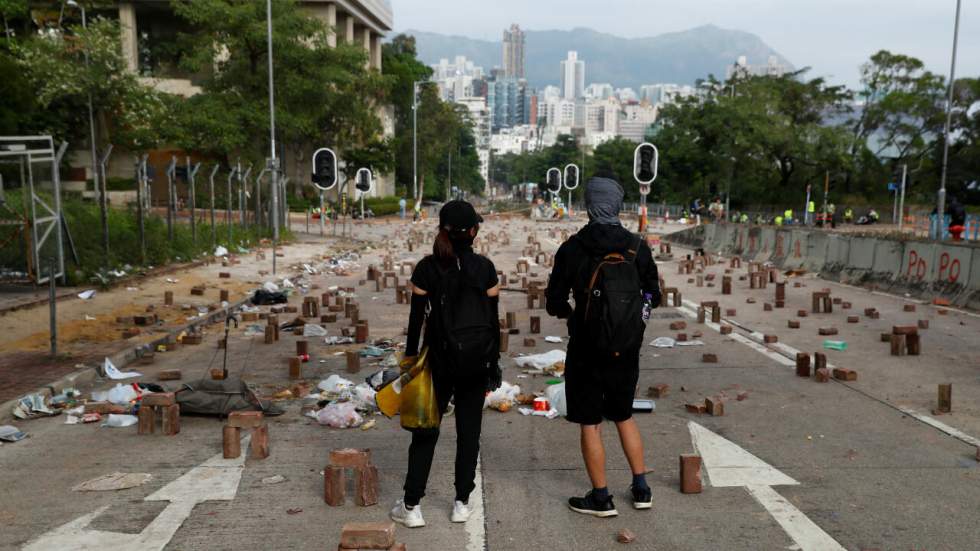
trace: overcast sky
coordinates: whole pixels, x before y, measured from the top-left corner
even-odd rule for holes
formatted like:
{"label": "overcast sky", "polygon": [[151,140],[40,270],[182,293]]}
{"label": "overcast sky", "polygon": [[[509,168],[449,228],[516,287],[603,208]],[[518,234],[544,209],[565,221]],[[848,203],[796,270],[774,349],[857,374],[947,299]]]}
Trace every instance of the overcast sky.
{"label": "overcast sky", "polygon": [[[878,49],[886,49],[918,57],[934,72],[948,75],[956,0],[560,0],[392,0],[396,30],[414,29],[500,41],[502,30],[513,22],[532,30],[569,29],[583,27],[627,37],[651,36],[708,24],[755,33],[798,67],[811,66],[813,76],[828,76],[835,82],[857,85],[859,65]],[[957,76],[980,76],[980,2],[967,0],[963,3]]]}

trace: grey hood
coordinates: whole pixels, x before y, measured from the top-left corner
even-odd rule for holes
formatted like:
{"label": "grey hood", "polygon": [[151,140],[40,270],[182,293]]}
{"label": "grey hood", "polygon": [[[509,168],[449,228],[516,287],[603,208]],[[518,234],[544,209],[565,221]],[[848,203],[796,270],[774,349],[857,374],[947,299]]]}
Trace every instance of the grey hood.
{"label": "grey hood", "polygon": [[623,188],[613,179],[602,177],[592,177],[586,185],[585,194],[586,206],[591,224],[597,224],[620,225],[619,214],[625,194]]}

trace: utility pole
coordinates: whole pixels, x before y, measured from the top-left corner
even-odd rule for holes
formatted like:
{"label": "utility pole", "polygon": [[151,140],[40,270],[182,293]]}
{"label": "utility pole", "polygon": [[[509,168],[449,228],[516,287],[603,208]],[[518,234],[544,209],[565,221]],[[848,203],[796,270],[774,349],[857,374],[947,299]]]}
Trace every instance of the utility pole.
{"label": "utility pole", "polygon": [[946,184],[948,173],[949,141],[954,95],[957,53],[961,8],[961,0],[957,0],[955,20],[951,67],[948,88],[949,86],[946,108],[946,118],[943,136],[944,142],[942,169],[937,211],[937,225],[936,240],[943,240],[946,196]]}
{"label": "utility pole", "polygon": [[908,164],[903,164],[903,172],[900,190],[899,208],[898,215],[898,229],[900,233],[903,229],[904,209],[904,203],[908,169]]}
{"label": "utility pole", "polygon": [[279,199],[278,186],[278,161],[276,155],[275,120],[274,85],[273,50],[272,17],[272,9],[271,0],[267,0],[267,39],[268,73],[269,102],[270,118],[270,156],[269,167],[271,171],[272,195],[272,223],[273,227],[272,260],[273,275],[275,275],[277,266],[276,253],[279,235],[279,214],[278,203]]}

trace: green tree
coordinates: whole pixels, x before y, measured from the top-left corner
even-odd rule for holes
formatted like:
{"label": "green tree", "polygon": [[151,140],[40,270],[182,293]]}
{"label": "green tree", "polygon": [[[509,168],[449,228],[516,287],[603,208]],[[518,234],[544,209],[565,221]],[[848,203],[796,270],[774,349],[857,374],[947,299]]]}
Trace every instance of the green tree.
{"label": "green tree", "polygon": [[[297,174],[308,173],[308,153],[313,146],[333,146],[342,160],[347,153],[368,146],[377,147],[382,129],[377,110],[386,98],[386,81],[378,72],[367,69],[367,55],[363,48],[340,41],[336,47],[330,46],[328,37],[335,31],[302,10],[295,0],[276,0],[272,4],[277,138],[284,151],[284,161],[293,163]],[[204,75],[203,92],[181,105],[177,116],[183,131],[174,139],[186,148],[209,152],[226,157],[239,156],[254,160],[267,156],[269,147],[268,71],[266,9],[264,2],[242,2],[231,0],[172,0],[174,11],[192,27],[194,32],[179,36],[180,65],[188,71]]]}

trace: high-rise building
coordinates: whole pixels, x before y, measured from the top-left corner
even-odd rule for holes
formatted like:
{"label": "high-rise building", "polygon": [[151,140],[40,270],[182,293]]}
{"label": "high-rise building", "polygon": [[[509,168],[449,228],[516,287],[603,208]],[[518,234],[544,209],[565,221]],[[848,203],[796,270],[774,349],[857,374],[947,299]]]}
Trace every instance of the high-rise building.
{"label": "high-rise building", "polygon": [[504,76],[508,78],[514,78],[521,79],[525,78],[525,32],[521,30],[517,24],[513,24],[509,29],[503,31],[503,60]]}
{"label": "high-rise building", "polygon": [[566,60],[561,61],[561,89],[563,98],[573,100],[583,98],[585,89],[585,62],[578,59],[577,51],[569,51]]}
{"label": "high-rise building", "polygon": [[531,115],[531,99],[532,93],[525,80],[521,79],[498,78],[487,83],[487,103],[491,116],[493,131],[529,123]]}

